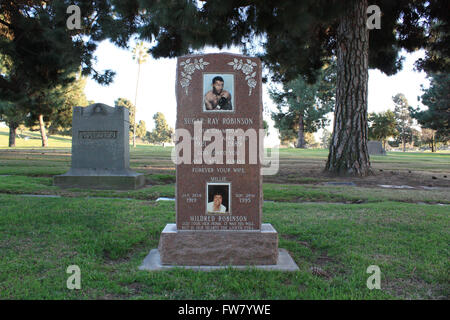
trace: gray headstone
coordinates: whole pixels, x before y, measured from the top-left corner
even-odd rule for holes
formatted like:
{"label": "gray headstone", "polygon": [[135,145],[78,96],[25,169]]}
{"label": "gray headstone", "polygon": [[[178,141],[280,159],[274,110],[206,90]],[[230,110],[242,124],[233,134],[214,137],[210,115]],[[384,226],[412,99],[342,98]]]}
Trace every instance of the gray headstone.
{"label": "gray headstone", "polygon": [[368,149],[369,155],[386,155],[386,151],[383,149],[382,144],[380,141],[368,141]]}
{"label": "gray headstone", "polygon": [[129,169],[129,114],[127,108],[121,107],[114,108],[103,104],[94,104],[85,108],[81,107],[75,107],[73,111],[73,120],[72,124],[73,128],[72,149],[72,170],[86,170],[112,172],[122,172]]}
{"label": "gray headstone", "polygon": [[135,189],[142,186],[145,182],[144,175],[129,170],[129,110],[124,107],[112,107],[99,103],[84,107],[74,107],[72,125],[72,162],[71,169],[66,174],[54,177],[54,184],[64,187],[82,187],[102,189]]}

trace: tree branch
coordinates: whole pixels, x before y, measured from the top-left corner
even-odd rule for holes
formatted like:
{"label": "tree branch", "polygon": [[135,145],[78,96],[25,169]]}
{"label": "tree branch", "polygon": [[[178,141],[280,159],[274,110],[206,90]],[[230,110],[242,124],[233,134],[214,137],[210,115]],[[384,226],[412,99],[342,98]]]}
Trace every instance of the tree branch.
{"label": "tree branch", "polygon": [[8,28],[12,28],[12,25],[1,19],[0,18],[0,23],[8,27]]}

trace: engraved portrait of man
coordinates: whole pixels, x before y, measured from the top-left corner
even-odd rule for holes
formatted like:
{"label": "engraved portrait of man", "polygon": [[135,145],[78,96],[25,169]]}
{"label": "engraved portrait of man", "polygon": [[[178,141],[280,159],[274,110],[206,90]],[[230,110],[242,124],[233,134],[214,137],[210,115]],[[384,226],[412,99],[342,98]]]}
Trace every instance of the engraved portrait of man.
{"label": "engraved portrait of man", "polygon": [[215,76],[212,80],[211,86],[211,90],[206,93],[204,98],[205,110],[208,111],[231,110],[233,109],[232,102],[232,97],[229,91],[224,89],[225,83],[223,76]]}
{"label": "engraved portrait of man", "polygon": [[222,213],[231,214],[231,195],[230,190],[231,186],[230,183],[207,183],[206,208],[207,213],[211,213],[215,214]]}

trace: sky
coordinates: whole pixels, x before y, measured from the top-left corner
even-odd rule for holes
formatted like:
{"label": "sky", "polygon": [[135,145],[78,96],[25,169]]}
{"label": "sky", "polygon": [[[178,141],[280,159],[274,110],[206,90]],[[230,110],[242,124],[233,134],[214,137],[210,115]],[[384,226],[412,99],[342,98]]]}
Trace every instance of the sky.
{"label": "sky", "polygon": [[[169,125],[174,128],[176,119],[176,101],[175,97],[176,67],[176,59],[154,59],[149,57],[146,63],[142,64],[140,75],[137,100],[137,121],[144,120],[148,131],[152,129],[154,125],[152,117],[157,112],[163,112]],[[99,46],[96,52],[97,61],[96,70],[112,69],[116,74],[114,82],[108,86],[101,86],[91,79],[88,80],[85,91],[88,100],[114,106],[114,101],[121,97],[126,98],[134,103],[136,90],[138,66],[132,58],[132,49],[127,50],[116,47],[108,41],[103,41]],[[404,93],[411,106],[425,108],[416,98],[422,94],[421,85],[428,87],[429,83],[424,72],[414,72],[414,62],[419,58],[424,56],[424,51],[419,51],[412,54],[402,53],[405,57],[402,71],[390,77],[377,70],[369,70],[368,112],[380,112],[389,109],[393,110],[392,97],[399,93]],[[269,136],[265,140],[267,147],[278,143],[277,133],[273,127],[273,122],[268,115],[263,115],[271,127]],[[275,110],[275,106],[267,94],[268,85],[263,84],[263,104],[271,110]],[[221,49],[207,47],[201,53],[213,53],[222,52],[241,53],[238,48]],[[315,135],[317,140],[321,137],[321,130]],[[333,114],[329,114],[330,120]],[[331,126],[327,130],[332,131]]]}

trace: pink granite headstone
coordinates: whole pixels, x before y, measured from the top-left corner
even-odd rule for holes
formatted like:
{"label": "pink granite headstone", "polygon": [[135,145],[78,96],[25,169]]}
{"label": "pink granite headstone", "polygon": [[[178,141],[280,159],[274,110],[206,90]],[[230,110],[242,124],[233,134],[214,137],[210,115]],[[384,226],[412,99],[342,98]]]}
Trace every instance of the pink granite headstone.
{"label": "pink granite headstone", "polygon": [[247,264],[275,264],[278,256],[278,236],[272,226],[262,224],[262,205],[263,201],[260,153],[264,134],[260,134],[263,130],[262,108],[261,61],[257,58],[231,54],[207,54],[179,57],[177,63],[176,95],[177,99],[177,143],[174,151],[176,155],[176,225],[168,225],[162,233],[159,248],[162,262],[167,264],[196,265]]}

